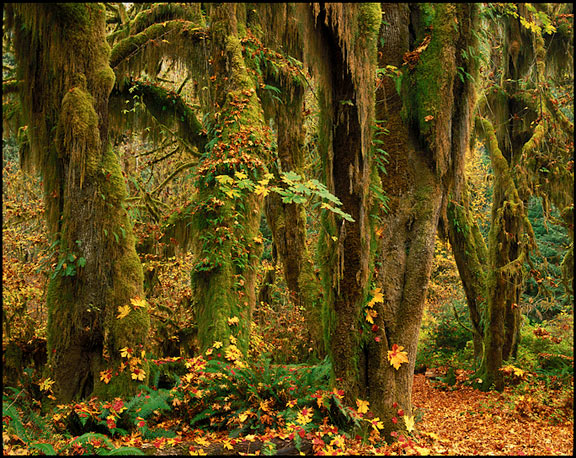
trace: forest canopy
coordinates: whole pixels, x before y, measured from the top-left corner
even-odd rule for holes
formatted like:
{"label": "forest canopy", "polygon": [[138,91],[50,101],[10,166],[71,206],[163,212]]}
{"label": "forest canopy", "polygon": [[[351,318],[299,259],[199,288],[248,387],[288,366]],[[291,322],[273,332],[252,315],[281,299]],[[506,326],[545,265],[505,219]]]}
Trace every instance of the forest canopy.
{"label": "forest canopy", "polygon": [[[510,401],[510,414],[573,428],[574,46],[572,3],[8,3],[3,6],[3,439],[5,453],[142,453],[146,447],[177,447],[171,452],[322,454],[438,453],[442,447],[431,427],[438,413],[422,413],[422,388],[468,391],[477,397]],[[545,453],[521,448],[513,452]]]}

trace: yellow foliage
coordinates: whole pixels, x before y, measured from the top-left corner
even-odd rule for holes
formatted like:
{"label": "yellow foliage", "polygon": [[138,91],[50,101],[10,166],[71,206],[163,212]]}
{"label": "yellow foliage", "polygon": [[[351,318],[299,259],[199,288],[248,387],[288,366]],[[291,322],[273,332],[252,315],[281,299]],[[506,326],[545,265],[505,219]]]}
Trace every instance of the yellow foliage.
{"label": "yellow foliage", "polygon": [[127,305],[123,306],[119,306],[118,309],[119,314],[118,314],[116,318],[118,319],[122,319],[124,318],[130,313],[131,309],[130,305]]}
{"label": "yellow foliage", "polygon": [[358,399],[357,398],[356,403],[358,408],[357,411],[362,414],[367,413],[368,411],[369,402]]}
{"label": "yellow foliage", "polygon": [[388,351],[388,359],[391,365],[397,370],[398,370],[401,364],[409,362],[407,352],[401,351],[405,348],[403,346],[399,346],[396,344],[394,344],[391,351]]}

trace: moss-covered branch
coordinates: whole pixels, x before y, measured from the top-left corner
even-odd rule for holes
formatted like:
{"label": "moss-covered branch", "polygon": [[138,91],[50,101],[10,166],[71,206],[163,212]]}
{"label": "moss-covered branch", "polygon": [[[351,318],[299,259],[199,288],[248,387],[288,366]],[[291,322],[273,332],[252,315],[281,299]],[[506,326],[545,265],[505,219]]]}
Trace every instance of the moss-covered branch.
{"label": "moss-covered branch", "polygon": [[[140,97],[149,113],[158,123],[170,127],[175,126],[178,134],[187,144],[185,145],[190,152],[194,151],[194,147],[203,153],[207,140],[206,132],[196,116],[196,111],[177,92],[166,89],[155,83],[141,80],[127,79],[115,89],[112,95],[120,102],[115,104],[116,110],[123,110],[122,117],[132,113],[137,120],[142,114],[141,110],[133,107],[131,111],[126,112],[126,107],[132,106],[123,102],[127,100],[132,101],[135,97]],[[115,113],[116,117],[120,118],[120,113]]]}
{"label": "moss-covered branch", "polygon": [[143,52],[147,46],[161,46],[166,44],[177,35],[184,39],[188,40],[188,46],[195,42],[203,40],[207,38],[207,32],[203,27],[199,27],[195,22],[180,20],[172,20],[164,23],[154,24],[133,36],[130,36],[118,42],[113,48],[110,57],[110,64],[113,69],[117,69],[121,64],[129,60]]}

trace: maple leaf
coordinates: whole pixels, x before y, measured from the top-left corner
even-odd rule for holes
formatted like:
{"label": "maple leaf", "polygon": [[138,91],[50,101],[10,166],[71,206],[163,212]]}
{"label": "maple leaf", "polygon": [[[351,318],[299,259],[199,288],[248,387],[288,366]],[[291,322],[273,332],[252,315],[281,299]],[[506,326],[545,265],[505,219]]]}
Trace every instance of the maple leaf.
{"label": "maple leaf", "polygon": [[248,417],[248,414],[246,410],[245,412],[241,413],[238,417],[240,424],[244,423]]}
{"label": "maple leaf", "polygon": [[145,371],[141,369],[137,368],[134,368],[133,373],[132,371],[131,377],[133,380],[137,380],[142,381],[145,379]]}
{"label": "maple leaf", "polygon": [[227,319],[229,326],[236,325],[239,323],[239,318],[236,316],[235,316]]}
{"label": "maple leaf", "polygon": [[298,413],[296,421],[301,425],[305,425],[311,422],[312,420],[313,410],[305,407]]}
{"label": "maple leaf", "polygon": [[261,185],[260,184],[255,187],[254,191],[256,195],[261,195],[265,197],[266,196],[269,194],[270,190],[267,186]]}
{"label": "maple leaf", "polygon": [[226,449],[231,450],[233,449],[233,445],[232,445],[230,440],[228,439],[226,439],[222,441],[222,446]]}
{"label": "maple leaf", "polygon": [[367,305],[368,307],[372,307],[376,303],[383,302],[383,295],[381,291],[381,288],[377,288],[371,293],[373,294],[373,298],[369,301]]}
{"label": "maple leaf", "polygon": [[50,378],[47,378],[41,382],[40,385],[40,390],[43,391],[51,391],[52,389],[52,385],[56,382]]}
{"label": "maple leaf", "polygon": [[130,357],[133,351],[131,348],[125,347],[121,349],[120,348],[121,357],[126,358]]}
{"label": "maple leaf", "polygon": [[109,429],[113,429],[116,428],[116,424],[115,417],[111,415],[106,418],[107,425]]}
{"label": "maple leaf", "polygon": [[222,347],[223,343],[219,341],[215,341],[217,342],[214,342],[212,346],[217,349]]}
{"label": "maple leaf", "polygon": [[358,413],[364,414],[362,413],[367,413],[368,411],[369,402],[358,399],[357,398],[356,403],[358,407]]}
{"label": "maple leaf", "polygon": [[377,311],[372,309],[367,309],[366,312],[366,321],[367,321],[372,324],[374,324],[374,323],[373,319],[378,315]]}
{"label": "maple leaf", "polygon": [[145,299],[141,299],[138,297],[131,299],[131,304],[136,308],[143,308],[145,307],[147,303]]}
{"label": "maple leaf", "polygon": [[408,432],[412,432],[414,429],[415,421],[413,416],[404,415],[403,418]]}
{"label": "maple leaf", "polygon": [[130,313],[131,309],[130,305],[125,305],[127,306],[119,306],[118,309],[119,314],[118,314],[116,318],[118,319],[122,319],[124,318]]}
{"label": "maple leaf", "polygon": [[197,438],[193,440],[199,445],[203,447],[206,447],[210,445],[210,440],[209,442],[206,438],[200,437]]}
{"label": "maple leaf", "polygon": [[409,362],[407,352],[403,352],[404,347],[396,344],[393,344],[391,352],[389,350],[387,356],[390,363],[397,371],[399,369],[401,364]]}
{"label": "maple leaf", "polygon": [[241,358],[242,354],[240,350],[234,345],[229,345],[227,349],[226,350],[225,356],[227,360],[233,361]]}
{"label": "maple leaf", "polygon": [[380,421],[379,417],[375,417],[374,419],[368,420],[372,426],[375,430],[380,430],[384,428],[382,421]]}
{"label": "maple leaf", "polygon": [[265,401],[260,401],[260,409],[265,412],[269,412],[270,410],[269,403],[270,405],[271,400],[263,400]]}
{"label": "maple leaf", "polygon": [[333,445],[337,447],[338,448],[343,449],[345,446],[344,436],[339,435],[335,437],[334,437],[330,443],[330,445]]}

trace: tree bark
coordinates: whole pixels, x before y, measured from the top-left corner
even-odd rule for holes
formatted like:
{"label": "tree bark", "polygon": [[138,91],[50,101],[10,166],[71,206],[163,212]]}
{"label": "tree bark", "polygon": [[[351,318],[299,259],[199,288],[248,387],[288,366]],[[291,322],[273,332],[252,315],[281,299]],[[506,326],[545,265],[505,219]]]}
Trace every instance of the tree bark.
{"label": "tree bark", "polygon": [[[472,63],[463,61],[460,50],[476,46],[471,33],[476,10],[473,5],[438,4],[434,6],[432,25],[425,23],[421,5],[383,4],[383,24],[380,32],[379,67],[391,65],[403,71],[401,84],[392,77],[384,77],[377,93],[377,119],[383,120],[388,133],[381,138],[389,161],[385,174],[381,172],[382,188],[389,199],[389,211],[382,216],[378,279],[383,295],[383,302],[376,304],[378,331],[374,334],[381,339],[381,344],[371,343],[367,357],[368,396],[374,409],[383,421],[385,433],[406,428],[401,419],[396,425],[392,420],[401,408],[408,417],[412,415],[411,393],[418,340],[427,285],[430,277],[439,217],[445,210],[447,194],[457,186],[469,137],[470,115],[474,100],[470,82],[457,77],[458,66],[473,75],[476,71]],[[410,362],[395,369],[388,363],[387,354],[395,344],[404,347]]]}

